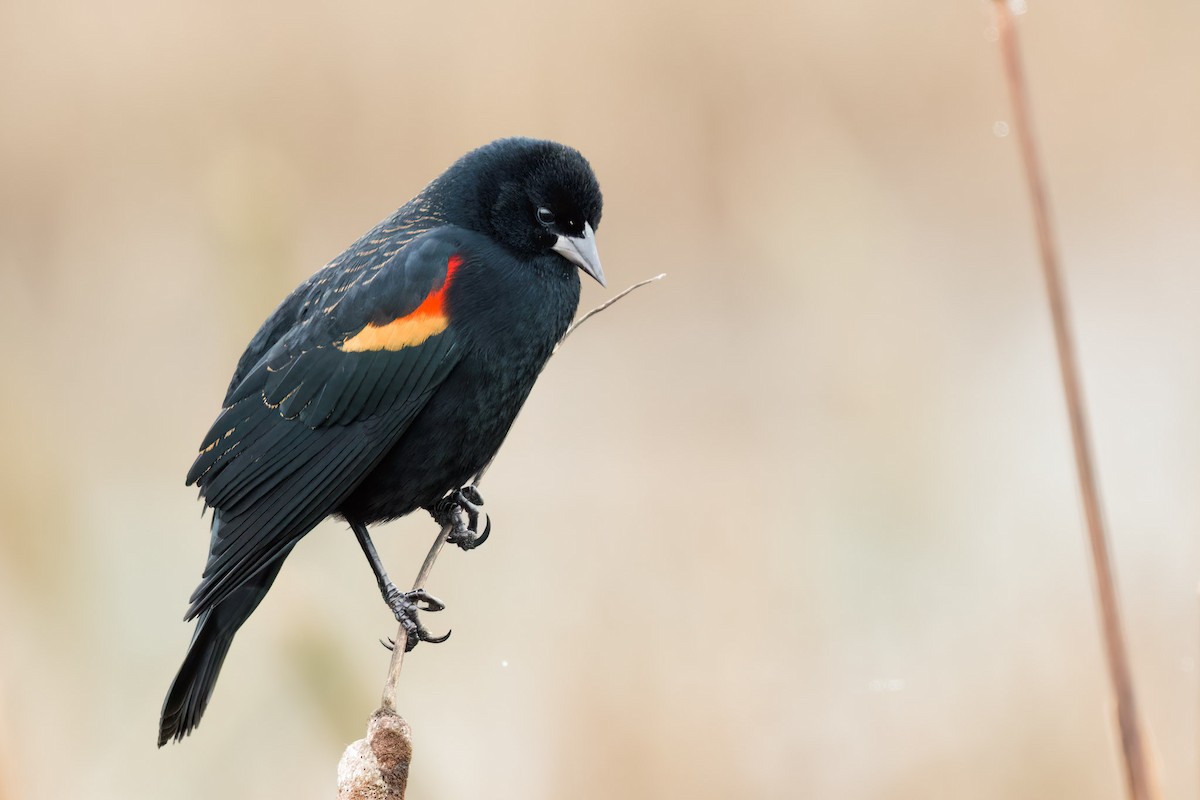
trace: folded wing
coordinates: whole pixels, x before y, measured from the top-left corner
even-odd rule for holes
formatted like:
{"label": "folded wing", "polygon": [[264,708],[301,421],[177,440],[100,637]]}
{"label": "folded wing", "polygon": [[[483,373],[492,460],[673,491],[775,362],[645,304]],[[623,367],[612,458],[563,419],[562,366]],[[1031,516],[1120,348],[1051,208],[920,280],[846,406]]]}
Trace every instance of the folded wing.
{"label": "folded wing", "polygon": [[341,503],[396,442],[458,361],[460,344],[445,299],[457,271],[465,268],[462,237],[452,228],[439,228],[414,238],[373,269],[356,269],[353,262],[332,265],[300,288],[268,322],[278,335],[254,337],[263,353],[246,353],[220,415],[210,430],[188,476],[222,521],[214,530],[209,559],[187,615],[189,619],[216,604],[280,556]]}

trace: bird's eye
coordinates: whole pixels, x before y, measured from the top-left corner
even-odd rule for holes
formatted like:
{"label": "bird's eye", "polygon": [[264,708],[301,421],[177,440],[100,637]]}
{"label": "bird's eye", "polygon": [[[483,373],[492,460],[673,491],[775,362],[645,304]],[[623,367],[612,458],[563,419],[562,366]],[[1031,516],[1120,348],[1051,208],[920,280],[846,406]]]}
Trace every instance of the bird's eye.
{"label": "bird's eye", "polygon": [[548,209],[544,207],[537,208],[536,216],[539,223],[547,227],[555,223],[555,214]]}

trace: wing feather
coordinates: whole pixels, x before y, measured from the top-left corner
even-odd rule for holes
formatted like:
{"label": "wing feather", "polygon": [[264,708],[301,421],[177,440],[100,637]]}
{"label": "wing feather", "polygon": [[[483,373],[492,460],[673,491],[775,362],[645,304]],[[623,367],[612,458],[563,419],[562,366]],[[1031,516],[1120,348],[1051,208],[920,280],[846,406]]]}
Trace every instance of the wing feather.
{"label": "wing feather", "polygon": [[[228,545],[220,555],[211,556],[202,581],[193,595],[188,619],[219,602],[290,547],[328,514],[330,502],[351,483],[348,466],[361,458],[369,443],[360,440],[348,446],[322,449],[319,456],[307,463],[292,481],[278,485],[262,504],[250,508],[250,513],[235,519],[232,532],[224,527],[232,521],[223,516],[223,530],[228,536],[220,542]],[[345,431],[329,429],[336,434],[345,435]]]}
{"label": "wing feather", "polygon": [[223,471],[204,487],[206,501],[213,507],[231,511],[240,505],[259,501],[278,483],[300,468],[307,453],[305,447],[318,447],[321,438],[298,434],[282,425],[274,424],[245,449],[242,463],[234,462],[231,468]]}

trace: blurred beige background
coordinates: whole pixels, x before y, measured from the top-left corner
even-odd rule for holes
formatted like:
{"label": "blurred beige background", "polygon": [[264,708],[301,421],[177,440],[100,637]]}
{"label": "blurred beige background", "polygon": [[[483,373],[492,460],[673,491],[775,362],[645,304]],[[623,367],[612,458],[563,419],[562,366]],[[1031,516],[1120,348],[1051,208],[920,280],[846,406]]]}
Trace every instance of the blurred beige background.
{"label": "blurred beige background", "polygon": [[[154,750],[159,704],[192,632],[180,619],[207,552],[207,526],[183,478],[243,345],[289,289],[470,148],[505,134],[551,137],[580,147],[598,170],[607,201],[599,248],[614,288],[665,270],[670,275],[587,324],[549,367],[484,486],[496,533],[481,551],[445,554],[430,586],[449,605],[429,626],[455,629],[448,645],[420,647],[406,667],[400,704],[417,737],[411,798],[1121,798],[1122,786],[1054,354],[1013,138],[996,135],[1008,112],[986,2],[510,3],[174,3],[0,2],[0,335],[5,343],[0,428],[0,798],[329,798],[339,757],[376,705],[388,657],[375,641],[395,629],[349,530],[327,522],[296,550],[270,596],[236,641],[203,727],[183,745]],[[1182,0],[1149,3],[1036,2],[1020,23],[1070,288],[1137,679],[1171,798],[1197,796],[1200,515],[1200,144],[1200,5]],[[409,581],[435,529],[416,517],[377,532],[392,574]]]}

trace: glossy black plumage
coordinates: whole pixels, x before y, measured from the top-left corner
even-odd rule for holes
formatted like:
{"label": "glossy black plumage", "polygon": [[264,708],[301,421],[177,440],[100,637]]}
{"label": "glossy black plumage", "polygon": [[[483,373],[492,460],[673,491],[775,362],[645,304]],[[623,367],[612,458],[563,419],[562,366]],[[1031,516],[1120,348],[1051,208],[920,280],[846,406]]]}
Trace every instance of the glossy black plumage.
{"label": "glossy black plumage", "polygon": [[469,481],[495,454],[551,352],[575,314],[581,289],[576,263],[602,281],[598,263],[578,254],[599,222],[602,200],[592,169],[575,150],[550,142],[509,138],[470,153],[293,292],[265,322],[238,363],[221,410],[188,476],[214,511],[209,559],[186,616],[200,619],[187,657],[168,694],[160,722],[159,743],[181,738],[198,725],[233,634],[258,605],[294,544],[328,515],[367,525],[428,508]]}

